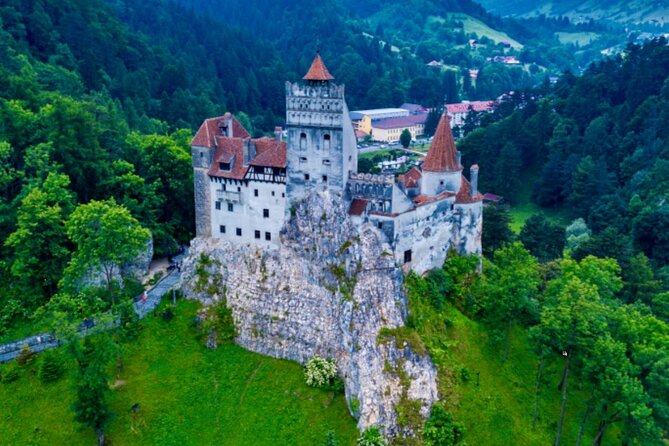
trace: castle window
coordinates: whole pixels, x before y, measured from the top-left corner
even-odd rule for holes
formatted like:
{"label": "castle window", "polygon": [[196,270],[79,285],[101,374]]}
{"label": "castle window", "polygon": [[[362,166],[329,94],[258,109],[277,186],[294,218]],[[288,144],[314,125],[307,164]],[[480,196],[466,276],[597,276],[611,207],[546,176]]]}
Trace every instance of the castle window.
{"label": "castle window", "polygon": [[236,227],[236,235],[238,236],[242,236],[242,229],[238,227],[237,229]]}
{"label": "castle window", "polygon": [[324,141],[324,145],[323,143],[324,149],[325,150],[330,150],[331,142],[331,138],[329,134],[327,134],[323,136]]}
{"label": "castle window", "polygon": [[301,133],[300,135],[300,139],[299,146],[300,150],[306,150],[306,141],[307,137],[305,133]]}
{"label": "castle window", "polygon": [[326,166],[330,166],[331,165],[331,161],[328,159],[323,159],[322,164]]}
{"label": "castle window", "polygon": [[384,224],[380,221],[378,222],[377,223],[377,227],[380,229],[382,229],[383,225]]}
{"label": "castle window", "polygon": [[271,196],[275,196],[275,191],[271,191]]}
{"label": "castle window", "polygon": [[304,177],[305,181],[309,181],[310,179],[310,175],[308,174],[304,174]]}
{"label": "castle window", "polygon": [[444,185],[444,181],[442,181],[444,180],[440,181],[440,185],[444,186],[442,185]]}
{"label": "castle window", "polygon": [[300,157],[299,160],[301,162],[307,162],[307,158],[305,157]]}
{"label": "castle window", "polygon": [[224,225],[220,225],[219,228],[220,233],[225,234],[226,232],[226,227]]}
{"label": "castle window", "polygon": [[219,169],[222,171],[230,171],[231,169],[231,163],[229,163],[219,162]]}
{"label": "castle window", "polygon": [[257,197],[259,196],[259,193],[258,189],[254,189],[254,196]]}
{"label": "castle window", "polygon": [[216,210],[220,210],[221,208],[221,202],[216,200],[215,205]]}
{"label": "castle window", "polygon": [[323,175],[322,178],[323,183],[327,183],[328,178],[327,175]]}
{"label": "castle window", "polygon": [[202,152],[200,152],[200,158],[203,158],[204,157],[204,153]]}
{"label": "castle window", "polygon": [[259,230],[255,230],[254,233],[255,240],[256,239],[260,239],[261,235],[261,232]]}
{"label": "castle window", "polygon": [[233,203],[228,203],[228,211],[230,212],[234,212],[234,207]]}
{"label": "castle window", "polygon": [[285,193],[282,192],[281,196],[282,194],[282,198],[285,198]]}
{"label": "castle window", "polygon": [[412,252],[411,250],[407,250],[405,251],[404,252],[404,263],[410,263],[412,260]]}
{"label": "castle window", "polygon": [[265,232],[265,240],[267,241],[271,241],[271,233],[269,232]]}
{"label": "castle window", "polygon": [[222,190],[225,191],[226,191],[226,184],[223,184],[222,186]]}
{"label": "castle window", "polygon": [[241,187],[239,185],[237,188],[238,193],[239,192],[241,191]]}
{"label": "castle window", "polygon": [[269,218],[269,209],[263,209],[263,218]]}

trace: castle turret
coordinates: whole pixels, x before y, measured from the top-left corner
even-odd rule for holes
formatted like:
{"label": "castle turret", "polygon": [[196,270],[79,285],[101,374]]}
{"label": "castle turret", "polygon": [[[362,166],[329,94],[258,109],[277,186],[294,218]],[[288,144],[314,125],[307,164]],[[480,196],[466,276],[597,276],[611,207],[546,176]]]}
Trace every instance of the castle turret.
{"label": "castle turret", "polygon": [[462,171],[463,169],[459,161],[459,155],[455,148],[455,145],[447,115],[444,113],[441,117],[424,163],[422,167],[423,174],[422,179],[421,190],[422,194],[429,196],[435,196],[445,191],[456,193],[460,190]]}
{"label": "castle turret", "polygon": [[287,160],[287,196],[291,200],[299,199],[305,195],[310,188],[326,188],[336,191],[344,191],[350,172],[357,172],[357,156],[355,135],[344,96],[344,86],[334,84],[334,78],[325,65],[318,52],[301,83],[286,83],[286,118],[288,139]]}

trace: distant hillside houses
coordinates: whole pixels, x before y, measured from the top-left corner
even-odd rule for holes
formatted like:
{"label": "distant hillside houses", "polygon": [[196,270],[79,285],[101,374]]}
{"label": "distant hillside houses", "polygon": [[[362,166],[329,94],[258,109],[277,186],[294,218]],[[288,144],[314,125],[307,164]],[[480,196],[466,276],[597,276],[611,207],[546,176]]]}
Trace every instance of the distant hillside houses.
{"label": "distant hillside houses", "polygon": [[446,112],[450,120],[451,127],[460,127],[464,125],[468,114],[472,111],[482,113],[488,113],[493,111],[497,101],[465,101],[463,102],[450,104],[446,104]]}
{"label": "distant hillside houses", "polygon": [[388,142],[395,142],[400,140],[400,136],[404,129],[409,130],[413,139],[423,135],[425,122],[428,114],[428,109],[420,105],[416,104],[405,103],[398,108],[387,108],[351,111],[350,115],[358,138],[369,136],[375,141]]}

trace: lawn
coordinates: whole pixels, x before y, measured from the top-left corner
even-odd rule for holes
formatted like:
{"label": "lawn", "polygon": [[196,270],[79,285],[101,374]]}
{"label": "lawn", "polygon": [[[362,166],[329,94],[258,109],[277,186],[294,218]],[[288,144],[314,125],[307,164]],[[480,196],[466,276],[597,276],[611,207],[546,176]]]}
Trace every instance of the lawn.
{"label": "lawn", "polygon": [[[508,41],[514,49],[519,50],[523,48],[522,44],[510,37],[507,33],[490,28],[487,24],[466,14],[460,13],[448,13],[448,19],[462,22],[464,27],[464,32],[468,34],[473,33],[480,37],[485,36],[497,43],[504,41]],[[431,17],[432,20],[439,20],[439,18]]]}
{"label": "lawn", "polygon": [[563,44],[571,44],[581,46],[587,46],[601,37],[600,34],[592,32],[576,32],[572,33],[568,32],[556,32],[555,34],[559,41]]}
{"label": "lawn", "polygon": [[517,234],[519,233],[526,220],[535,214],[542,214],[550,220],[566,227],[571,221],[568,210],[563,208],[542,208],[531,199],[532,189],[536,176],[534,172],[527,170],[521,177],[520,184],[524,186],[518,192],[510,206],[510,212],[512,220],[511,225],[511,229]]}
{"label": "lawn", "polygon": [[[144,320],[140,338],[124,347],[124,370],[113,377],[111,405],[114,416],[107,429],[108,437],[114,445],[309,445],[320,444],[328,430],[334,430],[341,445],[353,445],[358,434],[354,419],[349,415],[343,396],[307,387],[304,383],[301,365],[293,362],[274,359],[249,352],[233,344],[226,344],[215,350],[206,349],[196,339],[192,323],[199,304],[189,301],[179,301],[175,319],[168,322],[153,315]],[[81,428],[73,419],[70,409],[74,374],[70,369],[66,377],[56,384],[43,385],[31,371],[32,366],[22,370],[17,382],[0,384],[0,400],[3,406],[0,417],[0,444],[15,445],[88,445],[96,443],[92,430]],[[129,410],[134,403],[139,403],[139,410],[134,416]],[[4,371],[12,365],[2,365],[0,371]]]}
{"label": "lawn", "polygon": [[[532,424],[537,366],[537,356],[533,353],[526,331],[519,328],[514,330],[509,357],[505,364],[501,360],[501,348],[493,347],[489,341],[488,331],[483,325],[466,317],[454,308],[450,308],[445,316],[454,324],[448,330],[449,352],[446,357],[445,368],[455,375],[457,383],[451,398],[451,405],[455,419],[464,422],[466,429],[465,439],[469,445],[542,445],[553,444],[561,400],[561,392],[557,390],[562,364],[557,361],[544,371],[545,381],[541,389],[539,403],[539,418],[536,428],[532,430]],[[575,444],[584,407],[585,391],[577,390],[577,382],[572,378],[567,402],[562,444]],[[596,423],[591,419],[582,444],[590,444],[596,433]],[[613,444],[616,436],[614,430],[606,433],[604,444]],[[465,383],[461,376],[463,367],[469,373],[469,380]]]}

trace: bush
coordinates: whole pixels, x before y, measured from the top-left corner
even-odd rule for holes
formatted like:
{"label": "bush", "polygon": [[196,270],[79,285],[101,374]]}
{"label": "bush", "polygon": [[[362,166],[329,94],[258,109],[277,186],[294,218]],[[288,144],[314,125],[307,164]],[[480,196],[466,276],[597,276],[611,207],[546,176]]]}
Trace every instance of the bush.
{"label": "bush", "polygon": [[323,446],[339,446],[339,443],[336,439],[336,437],[334,431],[327,431],[325,439],[323,443]]}
{"label": "bush", "polygon": [[19,372],[18,367],[14,365],[14,366],[9,367],[2,375],[2,382],[5,383],[10,383],[16,381],[19,377]]}
{"label": "bush", "polygon": [[439,403],[433,405],[430,416],[425,425],[423,433],[425,446],[453,446],[459,444],[464,433],[464,427],[462,423],[454,422],[452,415]]}
{"label": "bush", "polygon": [[44,383],[54,382],[61,378],[64,372],[62,357],[57,353],[53,351],[42,354],[44,355],[38,371],[39,379]]}
{"label": "bush", "polygon": [[356,443],[356,446],[387,446],[387,444],[380,432],[378,427],[370,427],[361,434]]}
{"label": "bush", "polygon": [[22,345],[21,352],[17,358],[16,361],[19,366],[24,367],[28,365],[33,361],[35,354],[27,345]]}
{"label": "bush", "polygon": [[333,359],[325,359],[318,356],[315,356],[308,361],[305,367],[305,379],[307,385],[320,388],[328,386],[333,384],[337,373],[337,368]]}

